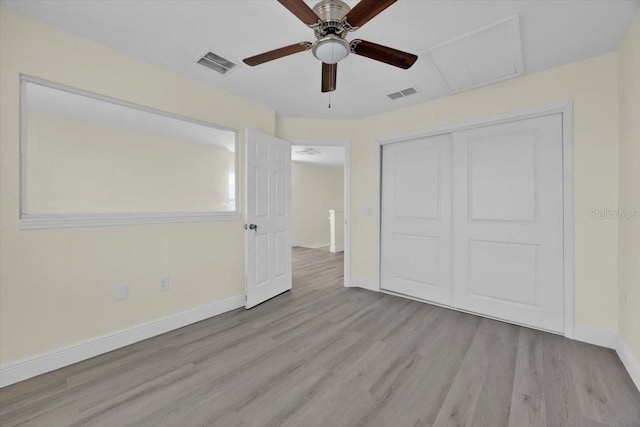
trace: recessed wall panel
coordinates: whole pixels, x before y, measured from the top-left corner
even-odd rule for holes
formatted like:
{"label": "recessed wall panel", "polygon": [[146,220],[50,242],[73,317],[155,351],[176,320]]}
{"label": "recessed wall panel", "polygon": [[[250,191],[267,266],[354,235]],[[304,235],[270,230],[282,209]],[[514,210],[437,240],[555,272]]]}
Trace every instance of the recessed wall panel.
{"label": "recessed wall panel", "polygon": [[287,180],[288,172],[274,172],[275,186],[275,215],[281,217],[286,216],[287,212]]}
{"label": "recessed wall panel", "polygon": [[509,221],[534,221],[536,217],[536,193],[535,136],[531,133],[511,133],[504,135],[500,135],[473,140],[469,144],[469,155],[468,164],[470,220]]}
{"label": "recessed wall panel", "polygon": [[279,147],[275,149],[275,159],[276,163],[283,164],[287,161],[287,151],[284,147]]}
{"label": "recessed wall panel", "polygon": [[488,241],[470,240],[468,249],[469,259],[469,290],[472,295],[529,305],[536,305],[536,294],[538,285],[536,279],[538,245],[530,244],[523,244]]}
{"label": "recessed wall panel", "polygon": [[269,278],[269,273],[268,269],[269,263],[269,234],[260,234],[255,237],[255,252],[254,256],[255,264],[255,280],[256,286],[260,286],[260,285],[268,282]]}
{"label": "recessed wall panel", "polygon": [[263,160],[268,160],[269,158],[269,146],[268,144],[256,143],[254,147],[255,147],[255,149],[254,154],[256,158]]}
{"label": "recessed wall panel", "polygon": [[287,251],[286,238],[286,232],[278,232],[274,234],[275,244],[274,257],[274,275],[276,278],[282,276],[286,274],[286,268],[285,270],[286,262]]}
{"label": "recessed wall panel", "polygon": [[438,249],[438,238],[434,237],[409,235],[405,234],[394,234],[393,239],[394,250],[393,274],[394,277],[433,286],[437,286],[438,282],[438,262],[439,258]]}
{"label": "recessed wall panel", "polygon": [[268,216],[269,210],[269,171],[266,169],[256,168],[255,173],[255,189],[256,187],[255,196],[255,213],[256,217],[264,217]]}
{"label": "recessed wall panel", "polygon": [[438,145],[425,144],[425,146],[402,151],[396,154],[397,158],[393,164],[394,170],[394,209],[396,217],[431,219],[439,218],[440,202],[439,188],[440,184],[440,164],[441,158]]}

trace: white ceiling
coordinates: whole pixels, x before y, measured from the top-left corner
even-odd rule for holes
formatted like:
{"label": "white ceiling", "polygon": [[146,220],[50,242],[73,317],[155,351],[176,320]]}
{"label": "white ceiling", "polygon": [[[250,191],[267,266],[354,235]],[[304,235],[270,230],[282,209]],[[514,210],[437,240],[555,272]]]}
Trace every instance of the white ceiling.
{"label": "white ceiling", "polygon": [[[246,66],[241,62],[243,58],[299,41],[313,41],[313,32],[276,1],[258,0],[202,1],[94,0],[90,1],[56,0],[0,0],[1,4],[143,60],[274,108],[279,116],[352,118],[366,116],[416,104],[448,95],[450,90],[425,54],[429,48],[513,15],[519,14],[525,75],[616,50],[640,5],[640,0],[472,1],[436,1],[400,0],[357,31],[348,35],[348,39],[360,38],[420,55],[417,62],[410,70],[403,70],[352,54],[338,65],[337,91],[331,93],[331,109],[327,108],[330,95],[320,93],[320,63],[307,51],[255,67]],[[237,68],[223,76],[194,62],[206,51],[212,51],[239,64]],[[393,101],[385,95],[414,86],[420,93]],[[352,8],[357,1],[346,1]]]}
{"label": "white ceiling", "polygon": [[[292,161],[312,164],[320,166],[335,168],[341,168],[344,164],[344,155],[345,157],[344,147],[336,146],[306,146],[294,145],[292,148]],[[299,153],[306,148],[315,150],[316,154],[312,155]]]}

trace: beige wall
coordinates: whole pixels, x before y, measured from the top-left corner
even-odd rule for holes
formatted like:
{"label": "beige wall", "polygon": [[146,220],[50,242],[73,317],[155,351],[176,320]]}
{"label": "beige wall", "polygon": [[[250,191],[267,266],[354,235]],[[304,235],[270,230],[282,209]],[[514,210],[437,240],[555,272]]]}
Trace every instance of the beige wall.
{"label": "beige wall", "polygon": [[618,155],[618,96],[617,55],[613,53],[451,96],[409,108],[358,120],[348,124],[343,121],[278,118],[277,136],[293,139],[347,139],[351,140],[352,208],[352,278],[357,279],[376,280],[377,257],[376,250],[377,202],[377,139],[385,136],[509,112],[567,100],[574,100],[574,170],[575,186],[574,199],[575,217],[575,316],[577,324],[612,331],[617,330],[617,241],[618,225],[616,220],[605,221],[592,219],[590,213],[594,209],[611,209],[617,207]]}
{"label": "beige wall", "polygon": [[30,111],[27,122],[27,205],[29,214],[44,214],[126,212],[195,212],[228,211],[229,172],[233,172],[234,154],[225,148],[211,144],[196,143],[118,128],[35,111]]}
{"label": "beige wall", "polygon": [[325,167],[299,162],[292,162],[293,235],[292,241],[302,247],[316,248],[329,246],[330,242],[329,209],[343,210],[344,202],[344,192],[343,169]]}
{"label": "beige wall", "polygon": [[[638,13],[618,52],[620,132],[619,173],[619,209],[635,211],[640,215],[640,13]],[[638,359],[640,359],[640,216],[632,219],[619,219],[618,263],[619,269],[618,275],[620,294],[626,294],[626,306],[620,303],[619,320],[619,333]]]}
{"label": "beige wall", "polygon": [[[271,134],[275,133],[275,114],[272,109],[258,105],[135,59],[85,39],[38,22],[8,9],[0,7],[0,179],[2,186],[0,197],[0,363],[11,362],[175,313],[242,294],[244,279],[244,237],[241,221],[18,231],[19,192],[19,77],[21,73],[234,129],[240,130],[241,157],[245,128],[249,127]],[[129,282],[130,296],[127,301],[115,302],[114,287],[117,282]],[[161,293],[157,291],[157,278],[165,273],[170,277],[170,291]]]}

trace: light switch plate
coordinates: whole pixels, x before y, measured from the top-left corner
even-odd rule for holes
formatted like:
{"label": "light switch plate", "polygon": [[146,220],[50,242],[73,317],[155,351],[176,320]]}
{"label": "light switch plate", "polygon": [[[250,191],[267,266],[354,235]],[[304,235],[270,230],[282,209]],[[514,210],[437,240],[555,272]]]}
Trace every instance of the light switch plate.
{"label": "light switch plate", "polygon": [[128,299],[129,293],[128,283],[121,283],[116,285],[116,290],[115,294],[116,300],[124,300]]}

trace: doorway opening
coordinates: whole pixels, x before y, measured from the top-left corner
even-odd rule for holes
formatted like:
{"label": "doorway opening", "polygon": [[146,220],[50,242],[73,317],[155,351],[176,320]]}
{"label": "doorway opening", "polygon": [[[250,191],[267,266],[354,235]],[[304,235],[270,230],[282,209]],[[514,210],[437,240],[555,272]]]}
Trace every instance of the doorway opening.
{"label": "doorway opening", "polygon": [[291,172],[292,184],[292,250],[293,288],[310,290],[331,287],[349,285],[349,193],[349,149],[348,142],[297,141],[292,144],[292,168]]}

